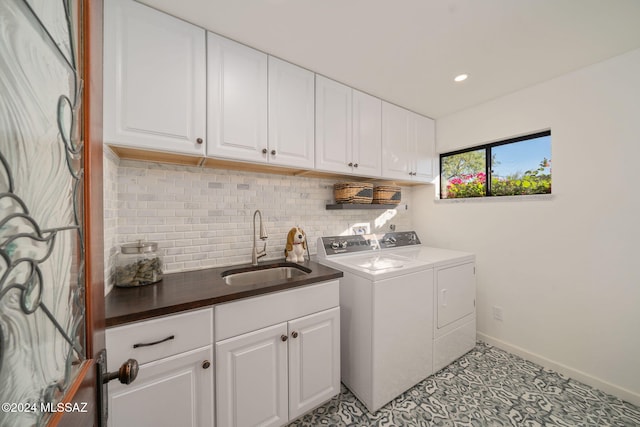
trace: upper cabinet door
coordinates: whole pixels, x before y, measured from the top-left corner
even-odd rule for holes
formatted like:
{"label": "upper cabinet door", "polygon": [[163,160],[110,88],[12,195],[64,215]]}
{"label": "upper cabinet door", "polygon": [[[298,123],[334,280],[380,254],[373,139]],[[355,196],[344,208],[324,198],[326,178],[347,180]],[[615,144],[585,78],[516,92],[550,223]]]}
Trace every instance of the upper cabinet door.
{"label": "upper cabinet door", "polygon": [[415,157],[414,155],[413,181],[430,182],[435,178],[435,124],[434,120],[417,114],[413,114],[415,123]]}
{"label": "upper cabinet door", "polygon": [[315,165],[316,169],[346,173],[351,173],[351,166],[347,165],[352,161],[352,88],[321,76],[317,74],[316,79],[316,137],[315,152],[316,156]]}
{"label": "upper cabinet door", "polygon": [[109,143],[152,150],[204,155],[206,92],[205,32],[200,28],[130,0],[110,0],[105,2],[104,19],[104,142]]}
{"label": "upper cabinet door", "polygon": [[383,124],[382,177],[425,182],[431,182],[434,177],[435,141],[435,126],[433,120],[397,106],[383,102],[382,118]]}
{"label": "upper cabinet door", "polygon": [[373,176],[377,177],[381,176],[382,142],[382,114],[381,110],[382,106],[382,100],[356,90],[353,90],[352,98],[353,104],[353,145],[352,156],[353,166],[352,173],[360,175]]}
{"label": "upper cabinet door", "polygon": [[269,163],[309,169],[314,169],[314,73],[297,66],[273,57],[269,57],[268,83],[269,87],[269,128],[268,155]]}
{"label": "upper cabinet door", "polygon": [[412,136],[414,134],[411,115],[409,111],[383,101],[382,106],[382,176],[388,178],[392,178],[408,180],[413,177],[411,151],[413,151]]}
{"label": "upper cabinet door", "polygon": [[207,33],[207,66],[208,96],[207,131],[208,137],[207,156],[220,157],[262,162],[266,159],[267,141],[267,55],[263,53],[212,33]]}

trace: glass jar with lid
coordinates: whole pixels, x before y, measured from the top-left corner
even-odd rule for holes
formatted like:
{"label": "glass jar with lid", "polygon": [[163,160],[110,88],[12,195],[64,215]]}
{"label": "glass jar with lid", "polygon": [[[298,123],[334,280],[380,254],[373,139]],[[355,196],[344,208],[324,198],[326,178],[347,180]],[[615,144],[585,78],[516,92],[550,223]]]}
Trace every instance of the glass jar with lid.
{"label": "glass jar with lid", "polygon": [[158,246],[156,242],[147,242],[139,241],[136,243],[130,243],[121,245],[121,251],[117,254],[116,266],[115,285],[119,287],[136,287],[156,283],[161,280],[163,276],[162,267],[162,261],[157,251]]}

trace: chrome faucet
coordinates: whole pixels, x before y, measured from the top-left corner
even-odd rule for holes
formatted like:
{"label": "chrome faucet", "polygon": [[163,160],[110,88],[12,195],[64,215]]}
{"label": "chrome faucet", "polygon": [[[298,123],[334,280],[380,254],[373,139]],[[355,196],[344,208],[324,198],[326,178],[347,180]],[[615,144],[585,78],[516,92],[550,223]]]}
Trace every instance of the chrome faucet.
{"label": "chrome faucet", "polygon": [[259,227],[260,235],[260,240],[264,241],[268,238],[263,222],[262,215],[260,210],[255,210],[253,217],[253,240],[252,261],[252,265],[258,265],[258,259],[262,257],[266,256],[266,241],[263,249],[264,250],[258,251],[256,244],[256,215],[259,215],[260,221]]}

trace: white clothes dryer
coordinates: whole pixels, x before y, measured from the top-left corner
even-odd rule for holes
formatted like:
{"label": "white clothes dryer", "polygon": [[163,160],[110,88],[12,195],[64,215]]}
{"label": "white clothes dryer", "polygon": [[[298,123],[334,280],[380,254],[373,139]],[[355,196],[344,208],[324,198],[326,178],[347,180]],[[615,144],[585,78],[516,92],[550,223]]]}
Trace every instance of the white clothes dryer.
{"label": "white clothes dryer", "polygon": [[475,255],[471,253],[430,247],[420,245],[420,247],[405,248],[394,252],[395,254],[430,263],[433,267],[434,277],[433,368],[434,374],[475,347],[476,341],[476,302]]}

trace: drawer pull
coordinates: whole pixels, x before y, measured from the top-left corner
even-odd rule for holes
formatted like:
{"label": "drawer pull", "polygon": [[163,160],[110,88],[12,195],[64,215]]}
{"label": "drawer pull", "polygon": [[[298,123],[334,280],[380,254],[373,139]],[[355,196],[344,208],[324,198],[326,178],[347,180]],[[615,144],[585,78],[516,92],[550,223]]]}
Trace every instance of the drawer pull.
{"label": "drawer pull", "polygon": [[173,335],[170,336],[165,338],[161,340],[149,343],[137,343],[133,345],[134,350],[135,348],[151,346],[155,345],[171,340],[172,340],[176,337]]}

